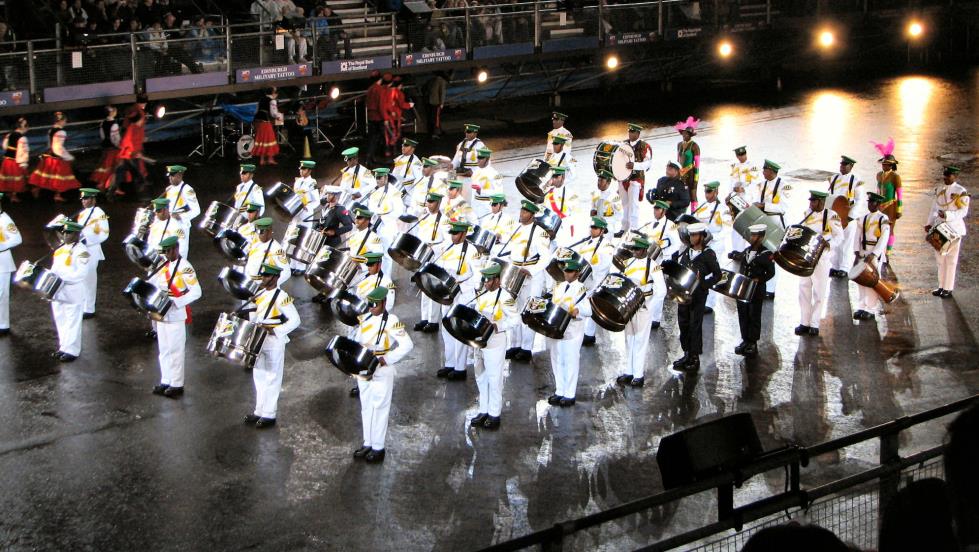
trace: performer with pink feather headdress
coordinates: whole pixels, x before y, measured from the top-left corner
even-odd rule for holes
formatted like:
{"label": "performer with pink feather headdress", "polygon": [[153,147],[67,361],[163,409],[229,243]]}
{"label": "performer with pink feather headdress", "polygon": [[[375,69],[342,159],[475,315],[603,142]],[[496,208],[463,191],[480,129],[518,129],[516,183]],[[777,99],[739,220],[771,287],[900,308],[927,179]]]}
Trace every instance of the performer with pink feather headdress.
{"label": "performer with pink feather headdress", "polygon": [[682,141],[677,144],[677,162],[680,166],[680,177],[684,182],[689,192],[691,210],[695,210],[698,204],[697,187],[699,176],[699,168],[701,152],[698,144],[692,140],[700,121],[689,115],[686,121],[676,122],[675,129],[682,135]]}
{"label": "performer with pink feather headdress", "polygon": [[878,161],[882,169],[876,176],[878,187],[878,194],[884,197],[884,201],[878,209],[887,216],[891,223],[891,230],[887,245],[888,263],[890,259],[895,241],[895,228],[897,220],[902,216],[903,207],[902,188],[902,181],[900,176],[897,172],[898,161],[893,154],[895,143],[893,138],[889,138],[886,144],[870,141],[882,156]]}

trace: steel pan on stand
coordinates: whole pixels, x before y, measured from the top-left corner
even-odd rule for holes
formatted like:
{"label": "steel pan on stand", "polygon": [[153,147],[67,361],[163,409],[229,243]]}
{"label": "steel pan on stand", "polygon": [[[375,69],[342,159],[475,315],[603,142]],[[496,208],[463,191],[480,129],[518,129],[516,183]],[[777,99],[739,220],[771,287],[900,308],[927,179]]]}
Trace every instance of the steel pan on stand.
{"label": "steel pan on stand", "polygon": [[268,330],[262,326],[244,319],[233,313],[221,313],[213,330],[207,345],[206,350],[214,356],[223,358],[235,364],[247,367],[253,367],[268,335]]}
{"label": "steel pan on stand", "polygon": [[595,323],[605,329],[614,332],[620,332],[624,330],[627,324],[635,314],[645,304],[645,298],[641,288],[624,275],[620,273],[609,273],[589,298],[593,313],[592,317]]}

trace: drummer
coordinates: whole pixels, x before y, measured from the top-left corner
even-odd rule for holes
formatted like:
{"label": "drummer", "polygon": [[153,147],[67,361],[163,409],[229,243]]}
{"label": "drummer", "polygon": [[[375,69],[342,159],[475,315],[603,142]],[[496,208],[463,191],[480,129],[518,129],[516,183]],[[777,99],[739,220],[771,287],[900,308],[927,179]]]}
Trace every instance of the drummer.
{"label": "drummer", "polygon": [[0,193],[0,337],[10,335],[9,308],[10,289],[11,275],[17,270],[10,250],[22,243],[22,236],[12,219],[2,208],[3,193]]}
{"label": "drummer", "polygon": [[345,165],[339,176],[339,185],[341,189],[350,194],[351,198],[356,199],[367,196],[374,188],[376,184],[373,175],[369,169],[359,163],[359,148],[355,147],[344,149],[341,154],[343,158]]}
{"label": "drummer", "polygon": [[[435,255],[432,262],[446,271],[459,284],[461,289],[456,295],[452,304],[441,306],[441,319],[447,315],[452,306],[460,303],[467,304],[472,298],[479,280],[473,276],[481,268],[482,260],[478,249],[465,239],[471,225],[464,221],[454,221],[449,224],[449,241],[435,248]],[[444,366],[436,372],[436,376],[455,381],[466,379],[466,369],[469,347],[455,338],[443,327],[441,332],[444,346]]]}
{"label": "drummer", "polygon": [[364,347],[373,352],[379,364],[369,380],[358,379],[359,396],[361,404],[361,410],[363,434],[363,445],[353,453],[356,459],[363,459],[370,463],[383,462],[385,455],[385,440],[396,371],[396,364],[412,350],[413,343],[397,316],[386,309],[388,289],[378,286],[367,297],[370,311],[362,316],[352,338]]}
{"label": "drummer", "polygon": [[590,216],[600,216],[607,222],[608,231],[616,237],[622,237],[621,229],[623,209],[622,200],[616,187],[612,186],[615,177],[610,171],[603,169],[598,171],[596,189],[592,191],[590,201]]}
{"label": "drummer", "polygon": [[399,186],[406,190],[410,190],[415,183],[422,177],[422,160],[415,152],[418,142],[411,139],[405,138],[402,143],[401,154],[394,159],[394,165],[391,172]]}
{"label": "drummer", "polygon": [[[549,262],[550,252],[549,238],[545,230],[535,223],[534,216],[540,211],[540,207],[527,200],[522,200],[518,223],[510,234],[499,246],[497,256],[512,263],[511,265],[525,269],[529,276],[524,282],[519,292],[518,303],[524,305],[529,298],[540,296],[543,288],[545,268]],[[512,328],[509,341],[510,347],[507,351],[506,358],[523,361],[531,361],[535,333],[522,322]]]}
{"label": "drummer", "polygon": [[679,327],[681,347],[684,352],[683,357],[673,363],[673,368],[679,370],[699,370],[702,350],[702,330],[705,305],[709,289],[721,279],[721,271],[715,252],[706,245],[708,230],[702,222],[688,225],[690,245],[682,250],[674,253],[672,258],[683,266],[696,272],[699,282],[688,303],[678,305],[677,318]]}
{"label": "drummer", "polygon": [[354,209],[354,229],[347,238],[345,247],[351,256],[356,257],[363,257],[364,254],[370,251],[383,252],[382,241],[372,223],[374,212],[366,208],[360,207]]}
{"label": "drummer", "polygon": [[508,202],[504,193],[497,193],[490,196],[490,213],[484,218],[479,219],[481,226],[485,229],[497,235],[497,244],[512,232],[516,224],[516,220],[510,215],[505,212],[505,208]]}
{"label": "drummer", "polygon": [[[852,222],[856,230],[857,237],[854,246],[855,257],[857,262],[864,262],[881,267],[886,260],[886,248],[890,231],[890,222],[887,216],[878,209],[886,198],[874,192],[867,192],[867,199],[868,213]],[[874,320],[880,309],[880,298],[873,287],[858,285],[858,310],[852,315],[855,320]]]}
{"label": "drummer", "polygon": [[255,171],[255,164],[240,164],[240,182],[236,187],[233,197],[233,207],[244,213],[244,206],[249,203],[254,203],[262,206],[259,216],[264,213],[264,194],[262,189],[254,182],[253,178]]}
{"label": "drummer", "polygon": [[545,195],[544,206],[548,208],[562,219],[572,216],[575,212],[579,198],[575,192],[569,190],[565,184],[567,179],[568,169],[564,166],[557,166],[552,169],[552,176],[549,183],[549,189]]}
{"label": "drummer", "polygon": [[245,266],[245,275],[253,280],[264,280],[263,266],[269,266],[280,269],[275,272],[278,286],[282,286],[290,277],[291,273],[288,269],[288,259],[282,246],[274,237],[273,224],[273,218],[265,217],[257,220],[253,223],[257,231],[258,239],[250,244],[248,248]]}
{"label": "drummer", "polygon": [[184,181],[184,175],[187,169],[181,165],[171,165],[166,167],[169,183],[162,195],[171,201],[173,217],[187,221],[188,226],[202,212],[194,189]]}
{"label": "drummer", "polygon": [[470,222],[476,219],[473,211],[468,202],[463,195],[463,181],[453,179],[447,182],[447,192],[444,203],[443,209],[446,217],[452,222]]}
{"label": "drummer", "polygon": [[[786,226],[784,216],[786,211],[783,199],[787,192],[784,188],[778,173],[781,168],[779,164],[766,159],[763,164],[762,175],[762,180],[756,188],[757,194],[752,197],[754,205],[776,220],[784,230]],[[766,298],[774,299],[780,271],[776,269],[776,275],[766,283]]]}
{"label": "drummer", "polygon": [[301,321],[293,300],[277,283],[283,274],[289,273],[281,266],[263,264],[260,270],[261,290],[239,311],[248,314],[250,322],[261,325],[268,332],[254,366],[252,372],[256,395],[256,405],[253,413],[244,416],[244,423],[260,429],[275,426],[277,413],[277,403],[281,388],[283,375],[285,347],[289,340],[288,334],[299,326]]}
{"label": "drummer", "polygon": [[748,277],[756,282],[756,291],[748,302],[737,301],[737,308],[740,331],[742,341],[734,350],[736,354],[748,357],[756,356],[758,352],[757,345],[761,335],[761,324],[763,312],[764,297],[763,284],[775,276],[775,265],[773,261],[773,252],[767,250],[763,244],[768,225],[762,224],[749,225],[749,245],[738,256],[740,262],[738,273]]}
{"label": "drummer", "polygon": [[[704,184],[705,202],[699,204],[693,211],[692,215],[707,226],[712,236],[711,247],[715,252],[718,259],[724,260],[728,258],[729,236],[733,227],[733,218],[727,205],[721,202],[718,196],[718,191],[720,184],[717,180]],[[712,290],[708,295],[705,311],[706,315],[712,313],[718,297],[718,293]]]}
{"label": "drummer", "polygon": [[320,193],[316,181],[311,175],[316,166],[316,162],[311,160],[301,160],[299,167],[299,176],[295,178],[292,187],[293,192],[300,197],[303,207],[292,219],[299,226],[310,228],[314,225],[316,211],[320,204]]}
{"label": "drummer", "polygon": [[155,219],[150,225],[146,241],[147,247],[157,249],[164,238],[174,236],[178,237],[181,257],[187,258],[189,243],[189,233],[187,222],[172,217],[169,210],[170,200],[161,197],[151,201],[155,214]]}
{"label": "drummer", "polygon": [[825,313],[829,290],[830,270],[832,263],[832,256],[835,249],[843,245],[843,232],[840,220],[836,212],[824,206],[828,194],[819,190],[810,190],[809,209],[799,224],[808,227],[821,235],[829,244],[819,258],[816,267],[810,276],[802,278],[799,285],[799,299],[801,319],[800,325],[794,329],[796,335],[818,336],[820,322]]}
{"label": "drummer", "polygon": [[166,290],[169,294],[172,305],[161,320],[155,324],[159,354],[158,358],[161,374],[161,382],[152,389],[153,394],[175,399],[183,395],[186,333],[186,327],[191,321],[189,305],[201,297],[202,293],[195,270],[188,260],[179,257],[179,241],[175,236],[171,236],[160,242],[160,250],[167,261],[148,278],[150,283],[160,290]]}
{"label": "drummer", "polygon": [[[376,181],[376,187],[367,197],[367,208],[372,211],[380,218],[381,222],[376,231],[381,240],[381,250],[386,252],[399,230],[399,217],[404,213],[404,206],[398,186],[392,180],[389,168],[381,167],[374,170],[374,174]],[[392,274],[392,259],[388,255],[383,259],[384,273]]]}
{"label": "drummer", "polygon": [[[433,250],[444,241],[448,226],[448,220],[439,209],[443,198],[442,194],[431,192],[428,196],[426,203],[426,210],[413,229],[413,234],[419,238],[422,242],[431,246]],[[422,292],[420,298],[420,321],[413,326],[413,331],[421,331],[427,333],[433,333],[438,331],[439,325],[436,321],[440,318],[437,304]]]}
{"label": "drummer", "polygon": [[491,163],[492,150],[480,147],[477,151],[477,167],[473,169],[470,185],[474,193],[473,209],[477,218],[481,219],[490,213],[491,198],[494,194],[503,192],[502,176]]}
{"label": "drummer", "polygon": [[250,244],[258,240],[258,232],[254,225],[254,223],[259,217],[262,206],[255,203],[249,203],[245,205],[244,221],[238,227],[236,231],[250,243]]}
{"label": "drummer", "polygon": [[561,136],[556,136],[552,138],[552,151],[545,155],[544,161],[548,163],[553,168],[561,167],[569,171],[574,161],[570,149],[565,150],[565,145],[568,140]]}
{"label": "drummer", "polygon": [[101,244],[108,239],[109,235],[108,217],[104,211],[96,205],[99,190],[92,188],[83,188],[79,190],[83,209],[75,217],[75,221],[83,226],[82,239],[90,252],[89,267],[85,283],[85,290],[86,294],[83,315],[83,319],[90,319],[95,317],[95,311],[97,292],[97,272],[99,262],[105,258],[103,253]]}
{"label": "drummer", "polygon": [[482,427],[488,429],[498,429],[501,424],[503,372],[505,362],[506,336],[507,330],[519,321],[515,297],[501,287],[501,264],[492,263],[482,269],[483,291],[474,299],[473,308],[493,325],[493,330],[485,347],[475,350],[475,376],[478,394],[478,414],[470,420],[470,427]]}
{"label": "drummer", "polygon": [[485,144],[477,136],[480,126],[475,124],[468,123],[464,125],[464,138],[457,146],[454,156],[451,161],[451,165],[455,170],[457,176],[464,177],[471,176],[473,171],[478,164],[477,150],[485,148]]}
{"label": "drummer", "polygon": [[445,180],[437,176],[438,161],[430,158],[423,158],[422,163],[422,177],[414,186],[411,191],[411,203],[412,207],[409,212],[418,217],[422,217],[427,211],[428,198],[430,194],[434,193],[443,198],[446,192]]}
{"label": "drummer", "polygon": [[[646,233],[646,241],[651,244],[655,243],[661,249],[661,253],[654,261],[653,267],[659,268],[662,261],[672,256],[682,245],[676,223],[668,219],[666,215],[669,206],[664,200],[655,200],[653,206],[653,220],[642,228]],[[663,308],[666,295],[666,288],[662,273],[654,269],[653,274],[653,295],[647,298],[646,303],[650,311],[650,329],[658,329],[661,325]]]}
{"label": "drummer", "polygon": [[[366,267],[366,272],[362,278],[352,286],[352,290],[355,295],[366,302],[369,294],[377,288],[382,287],[388,289],[387,298],[387,304],[395,305],[395,285],[391,277],[382,270],[382,259],[385,255],[380,252],[368,252],[363,255],[363,261]],[[350,391],[350,397],[356,397],[359,395],[359,386],[354,386]]]}
{"label": "drummer", "polygon": [[[761,178],[756,164],[748,160],[747,146],[739,146],[733,150],[737,161],[731,164],[730,179],[731,193],[739,195],[748,202],[758,194],[755,189]],[[731,232],[731,251],[742,251],[749,243],[736,232]]]}
{"label": "drummer", "polygon": [[80,354],[82,345],[81,335],[85,292],[84,284],[89,267],[90,255],[86,246],[81,240],[82,225],[68,219],[63,225],[63,235],[64,243],[53,252],[51,271],[62,280],[63,284],[51,302],[53,316],[59,340],[59,348],[51,356],[62,362],[71,362],[77,359]]}
{"label": "drummer", "polygon": [[584,334],[584,320],[592,316],[591,303],[585,299],[587,292],[584,284],[578,281],[578,275],[582,265],[573,259],[565,262],[563,267],[564,281],[555,283],[551,290],[551,303],[566,309],[572,318],[561,339],[547,338],[547,342],[555,384],[555,393],[548,398],[548,403],[556,406],[567,407],[575,404],[576,390],[579,372],[581,348]]}
{"label": "drummer", "polygon": [[628,245],[633,257],[628,262],[623,272],[641,291],[645,298],[644,304],[633,316],[625,326],[625,342],[626,360],[621,373],[616,379],[617,384],[639,387],[644,386],[644,374],[649,337],[652,326],[651,316],[656,305],[661,316],[663,301],[666,295],[666,289],[660,264],[663,254],[658,255],[655,259],[649,256],[650,243],[646,238],[636,235]]}
{"label": "drummer", "polygon": [[548,132],[547,137],[545,155],[553,153],[553,141],[555,137],[560,137],[565,139],[565,146],[569,151],[571,148],[571,143],[573,139],[572,133],[564,126],[565,122],[568,117],[565,113],[554,111],[551,118],[552,126],[552,130]]}
{"label": "drummer", "polygon": [[960,235],[961,239],[953,241],[944,255],[936,250],[936,259],[938,266],[939,288],[932,291],[932,295],[943,298],[951,297],[954,288],[959,255],[962,242],[966,234],[965,217],[967,216],[970,203],[970,197],[968,192],[958,181],[959,168],[955,166],[946,166],[943,170],[943,186],[934,188],[932,193],[933,199],[926,226],[924,231],[929,232],[935,226],[942,223],[946,223],[950,229]]}
{"label": "drummer", "polygon": [[[590,295],[604,279],[611,267],[614,254],[614,247],[611,239],[608,235],[608,225],[603,217],[591,216],[590,233],[588,237],[569,247],[578,253],[584,261],[591,265],[592,271],[591,276],[585,281]],[[594,346],[597,327],[592,318],[587,318],[585,325],[583,341],[584,346]]]}
{"label": "drummer", "polygon": [[652,158],[652,150],[648,143],[640,139],[640,134],[643,129],[641,125],[634,123],[628,123],[628,137],[627,144],[633,150],[634,160],[627,163],[626,167],[632,171],[629,177],[621,183],[622,189],[619,193],[622,197],[624,209],[622,227],[623,232],[639,227],[639,218],[640,204],[643,197],[643,190],[645,179],[645,172],[651,168]]}
{"label": "drummer", "polygon": [[[853,174],[852,170],[856,162],[852,157],[842,155],[839,165],[840,171],[828,179],[828,190],[829,196],[828,205],[832,206],[837,197],[845,197],[849,207],[848,220],[852,221],[862,217],[865,211],[865,205],[866,187],[863,181]],[[854,242],[857,229],[841,219],[841,224],[845,224],[843,242],[833,251],[832,260],[831,277],[846,278],[849,270],[853,263]]]}

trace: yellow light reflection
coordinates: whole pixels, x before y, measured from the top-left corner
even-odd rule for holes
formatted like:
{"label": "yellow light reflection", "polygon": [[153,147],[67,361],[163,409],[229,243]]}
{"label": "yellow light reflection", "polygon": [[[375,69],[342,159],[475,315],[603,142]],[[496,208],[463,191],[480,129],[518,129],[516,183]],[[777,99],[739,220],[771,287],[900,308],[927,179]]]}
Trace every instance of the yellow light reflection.
{"label": "yellow light reflection", "polygon": [[852,131],[850,117],[853,100],[845,95],[837,92],[827,91],[815,94],[812,98],[809,125],[811,142],[808,149],[808,154],[812,156],[811,162],[817,164],[824,163],[835,158],[839,155],[844,137]]}
{"label": "yellow light reflection", "polygon": [[915,131],[925,123],[927,114],[927,107],[934,91],[934,83],[929,79],[918,77],[910,77],[901,79],[898,90],[902,120],[909,130]]}

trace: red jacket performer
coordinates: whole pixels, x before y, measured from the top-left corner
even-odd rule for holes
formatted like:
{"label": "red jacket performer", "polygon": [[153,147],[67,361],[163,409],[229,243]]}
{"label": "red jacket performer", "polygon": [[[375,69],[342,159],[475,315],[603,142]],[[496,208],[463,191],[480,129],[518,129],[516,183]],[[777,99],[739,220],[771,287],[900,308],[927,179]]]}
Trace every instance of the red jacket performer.
{"label": "red jacket performer", "polygon": [[137,103],[128,110],[124,122],[124,134],[119,146],[113,180],[109,182],[108,188],[113,189],[117,195],[123,195],[127,190],[119,189],[124,186],[135,192],[144,186],[147,173],[143,159],[143,147],[145,136],[146,108],[147,98],[141,95],[137,99]]}

